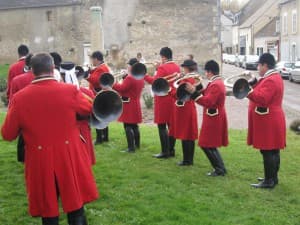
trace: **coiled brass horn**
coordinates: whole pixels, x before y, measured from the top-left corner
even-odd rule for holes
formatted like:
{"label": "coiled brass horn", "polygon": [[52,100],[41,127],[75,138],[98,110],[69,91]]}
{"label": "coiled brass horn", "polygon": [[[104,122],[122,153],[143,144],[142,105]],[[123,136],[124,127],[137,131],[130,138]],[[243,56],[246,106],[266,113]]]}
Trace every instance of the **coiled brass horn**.
{"label": "coiled brass horn", "polygon": [[151,88],[152,88],[152,92],[157,96],[166,96],[170,90],[170,83],[174,81],[180,77],[181,75],[177,73],[176,73],[163,77],[158,78],[155,80],[154,81]]}
{"label": "coiled brass horn", "polygon": [[250,85],[247,79],[243,78],[238,79],[234,84],[233,87],[233,95],[238,99],[242,99],[246,97],[251,89]]}

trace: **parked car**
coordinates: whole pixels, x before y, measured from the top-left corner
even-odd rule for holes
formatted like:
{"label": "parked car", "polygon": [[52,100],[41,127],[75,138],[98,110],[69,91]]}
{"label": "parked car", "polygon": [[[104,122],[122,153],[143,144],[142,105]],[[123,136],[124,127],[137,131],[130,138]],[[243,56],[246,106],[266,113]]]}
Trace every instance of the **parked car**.
{"label": "parked car", "polygon": [[247,69],[245,70],[251,69],[256,70],[257,68],[259,57],[260,56],[254,55],[245,55],[242,65],[242,68]]}
{"label": "parked car", "polygon": [[236,57],[235,66],[240,67],[242,67],[242,64],[244,60],[245,55],[237,55]]}
{"label": "parked car", "polygon": [[231,54],[228,54],[227,56],[227,60],[226,60],[228,64],[234,65],[236,60],[236,56]]}
{"label": "parked car", "polygon": [[228,56],[227,58],[228,54],[227,53],[223,53],[222,56],[223,63],[227,63],[227,60]]}
{"label": "parked car", "polygon": [[297,82],[300,82],[300,61],[298,61],[292,66],[292,70],[291,70],[289,75],[289,79],[292,83],[293,81]]}
{"label": "parked car", "polygon": [[294,63],[286,61],[281,61],[277,63],[275,69],[281,74],[282,78],[289,78],[289,75],[291,71],[294,64]]}

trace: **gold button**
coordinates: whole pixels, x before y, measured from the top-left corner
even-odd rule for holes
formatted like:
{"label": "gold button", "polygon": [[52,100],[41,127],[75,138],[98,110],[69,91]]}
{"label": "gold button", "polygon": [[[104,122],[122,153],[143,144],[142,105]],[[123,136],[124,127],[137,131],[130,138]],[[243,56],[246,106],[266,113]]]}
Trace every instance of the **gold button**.
{"label": "gold button", "polygon": [[42,148],[42,146],[38,146],[38,149],[41,150]]}
{"label": "gold button", "polygon": [[69,143],[68,139],[66,142],[65,140],[65,144],[69,144]]}

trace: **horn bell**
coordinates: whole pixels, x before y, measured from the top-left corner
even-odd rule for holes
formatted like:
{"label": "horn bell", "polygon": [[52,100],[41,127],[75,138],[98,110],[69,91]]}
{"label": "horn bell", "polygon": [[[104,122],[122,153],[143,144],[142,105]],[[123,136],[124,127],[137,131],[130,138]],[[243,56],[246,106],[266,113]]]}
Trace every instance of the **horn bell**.
{"label": "horn bell", "polygon": [[170,87],[169,83],[166,79],[162,78],[159,78],[155,80],[152,85],[152,89],[153,93],[157,96],[166,96],[168,93],[170,89]]}
{"label": "horn bell", "polygon": [[99,81],[102,88],[111,88],[113,85],[115,81],[115,80],[114,76],[110,73],[103,73],[100,78]]}
{"label": "horn bell", "polygon": [[101,90],[97,95],[94,100],[93,105],[93,112],[96,118],[97,119],[104,122],[111,122],[118,119],[119,118],[121,114],[123,109],[123,105],[122,101],[120,97],[115,91],[107,90]]}
{"label": "horn bell", "polygon": [[75,72],[78,80],[79,81],[88,77],[88,73],[89,75],[88,71],[84,70],[84,68],[80,66],[76,66],[75,68]]}
{"label": "horn bell", "polygon": [[107,127],[109,123],[101,121],[96,118],[93,113],[92,113],[90,117],[89,122],[90,126],[97,129],[103,129]]}
{"label": "horn bell", "polygon": [[178,100],[184,102],[190,100],[191,94],[187,91],[186,91],[185,87],[186,89],[186,83],[181,83],[183,84],[180,84],[176,91],[176,96]]}
{"label": "horn bell", "polygon": [[234,84],[233,87],[233,95],[238,99],[242,99],[246,97],[251,89],[247,79],[243,78],[238,79]]}
{"label": "horn bell", "polygon": [[147,72],[147,70],[146,66],[142,63],[136,63],[132,66],[131,70],[131,74],[135,79],[139,80],[143,79]]}

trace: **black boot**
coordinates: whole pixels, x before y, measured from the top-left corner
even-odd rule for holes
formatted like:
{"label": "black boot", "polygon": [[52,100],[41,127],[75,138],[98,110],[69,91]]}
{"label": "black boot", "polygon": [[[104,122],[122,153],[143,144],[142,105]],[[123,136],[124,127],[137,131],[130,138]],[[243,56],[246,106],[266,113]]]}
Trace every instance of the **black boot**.
{"label": "black boot", "polygon": [[216,161],[216,170],[219,174],[223,176],[227,173],[222,157],[221,157],[220,153],[216,147],[212,152],[213,152],[214,157]]}
{"label": "black boot", "polygon": [[96,129],[96,139],[94,143],[94,145],[97,145],[103,143],[103,129]]}
{"label": "black boot", "polygon": [[46,218],[42,218],[42,225],[59,225],[59,217],[48,217]]}
{"label": "black boot", "polygon": [[214,169],[212,172],[207,173],[208,176],[224,176],[226,172],[223,161],[217,149],[215,148],[202,148],[204,152],[209,160],[211,164]]}
{"label": "black boot", "polygon": [[[276,186],[279,183],[278,174],[280,167],[280,151],[278,150],[273,150],[275,151],[273,157],[275,157],[274,161],[275,159],[276,168],[274,178],[274,182]],[[260,181],[264,181],[265,178],[261,177],[258,177],[257,180]]]}
{"label": "black boot", "polygon": [[252,187],[257,188],[273,188],[275,187],[275,183],[274,178],[276,175],[276,171],[277,169],[275,157],[272,155],[274,155],[271,151],[267,151],[261,150],[261,152],[263,156],[264,171],[265,177],[260,183],[256,184],[251,184]]}
{"label": "black boot", "polygon": [[68,224],[71,225],[88,225],[84,212],[84,210],[82,207],[81,209],[73,211],[73,212],[68,213],[67,218],[68,216]]}
{"label": "black boot", "polygon": [[182,140],[183,159],[183,161],[179,162],[178,165],[181,166],[186,166],[193,165],[194,148],[193,143],[192,145],[191,141],[186,140]]}
{"label": "black boot", "polygon": [[103,141],[108,142],[109,140],[109,130],[108,125],[107,127],[103,129]]}
{"label": "black boot", "polygon": [[134,134],[134,132],[131,126],[127,125],[125,127],[125,132],[127,140],[128,148],[129,149],[125,150],[126,152],[131,153],[135,152]]}
{"label": "black boot", "polygon": [[173,136],[169,136],[169,147],[170,157],[175,157],[175,148],[176,140]]}
{"label": "black boot", "polygon": [[135,146],[136,148],[140,148],[140,133],[139,128],[137,124],[136,123],[133,127],[134,137],[135,142]]}
{"label": "black boot", "polygon": [[153,156],[153,157],[160,158],[169,158],[169,141],[168,132],[165,124],[160,124],[162,125],[158,125],[160,141],[161,145],[161,149],[162,149],[161,153],[154,155]]}

